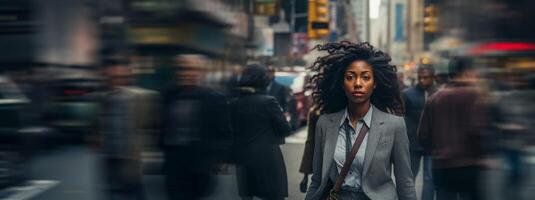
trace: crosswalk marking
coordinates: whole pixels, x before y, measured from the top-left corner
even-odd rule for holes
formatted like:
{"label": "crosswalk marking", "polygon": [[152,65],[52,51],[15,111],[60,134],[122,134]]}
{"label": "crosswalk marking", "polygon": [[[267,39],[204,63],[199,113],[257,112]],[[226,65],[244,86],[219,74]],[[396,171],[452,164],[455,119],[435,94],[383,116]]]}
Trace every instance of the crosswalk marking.
{"label": "crosswalk marking", "polygon": [[26,186],[16,186],[4,189],[5,190],[0,191],[0,193],[7,194],[9,195],[3,198],[5,200],[28,200],[56,186],[60,183],[59,181],[51,180],[30,180],[32,181],[28,181],[28,185]]}

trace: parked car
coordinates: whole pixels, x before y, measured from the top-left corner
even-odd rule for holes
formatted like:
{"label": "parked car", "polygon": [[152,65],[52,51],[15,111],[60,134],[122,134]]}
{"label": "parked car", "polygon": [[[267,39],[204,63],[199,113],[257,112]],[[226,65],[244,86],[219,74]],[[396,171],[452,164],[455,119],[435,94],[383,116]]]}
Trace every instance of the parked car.
{"label": "parked car", "polygon": [[51,91],[50,99],[48,100],[44,116],[47,125],[52,128],[61,133],[65,139],[77,141],[81,140],[90,133],[96,130],[98,115],[98,102],[95,94],[103,88],[103,79],[97,76],[86,73],[80,74],[67,74],[63,76],[56,77],[51,81],[49,90]]}
{"label": "parked car", "polygon": [[292,91],[292,97],[289,103],[290,120],[289,120],[293,128],[296,129],[306,124],[307,117],[308,115],[308,111],[312,105],[312,93],[310,89],[308,89],[307,84],[309,77],[306,72],[298,72],[293,71],[289,72],[275,72],[275,80],[279,83],[289,87]]}

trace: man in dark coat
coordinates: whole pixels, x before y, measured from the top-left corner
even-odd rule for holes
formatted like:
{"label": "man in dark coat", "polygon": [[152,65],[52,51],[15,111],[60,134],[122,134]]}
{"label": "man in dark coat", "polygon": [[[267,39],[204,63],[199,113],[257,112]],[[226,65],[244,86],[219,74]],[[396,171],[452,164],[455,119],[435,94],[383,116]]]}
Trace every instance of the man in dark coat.
{"label": "man in dark coat", "polygon": [[226,86],[230,97],[238,96],[239,94],[238,88],[239,86],[239,82],[241,78],[242,68],[244,67],[237,65],[236,65],[232,67],[231,71],[231,75],[226,82]]}
{"label": "man in dark coat", "polygon": [[176,83],[169,88],[163,93],[162,126],[163,133],[160,144],[164,154],[164,173],[166,177],[166,185],[169,198],[173,200],[192,199],[199,199],[210,194],[214,186],[212,170],[215,163],[224,156],[225,145],[230,146],[231,138],[230,124],[227,111],[228,105],[224,95],[210,88],[201,85],[204,70],[203,59],[198,55],[181,55],[177,60]]}
{"label": "man in dark coat", "polygon": [[297,112],[296,101],[294,97],[291,89],[287,86],[283,85],[279,83],[275,80],[275,75],[276,69],[272,66],[268,68],[268,72],[269,82],[266,88],[266,92],[267,94],[276,98],[284,113],[287,119],[288,118],[293,129],[297,128],[297,117],[298,113]]}
{"label": "man in dark coat", "polygon": [[481,145],[482,133],[487,123],[485,117],[484,94],[477,86],[478,81],[477,72],[473,67],[471,61],[465,58],[455,58],[450,64],[453,80],[430,97],[425,106],[418,131],[418,138],[426,153],[432,155],[433,169],[433,180],[438,200],[470,199],[475,200],[481,199],[478,189],[478,185],[483,157],[483,149]]}
{"label": "man in dark coat", "polygon": [[281,84],[276,81],[275,80],[275,73],[276,71],[274,67],[269,67],[268,70],[269,79],[269,83],[266,88],[266,93],[271,96],[275,97],[280,105],[284,112],[288,112],[289,110],[289,102],[291,99],[291,89],[288,87]]}
{"label": "man in dark coat", "polygon": [[432,180],[431,163],[431,157],[425,154],[417,139],[417,129],[419,124],[422,111],[426,101],[430,95],[431,95],[435,92],[434,81],[434,70],[432,66],[428,65],[422,65],[417,70],[417,85],[407,88],[402,92],[402,96],[406,112],[405,117],[405,122],[410,143],[411,161],[411,166],[414,177],[416,177],[420,167],[420,163],[423,157],[423,179],[422,200],[430,200],[434,199],[434,192]]}

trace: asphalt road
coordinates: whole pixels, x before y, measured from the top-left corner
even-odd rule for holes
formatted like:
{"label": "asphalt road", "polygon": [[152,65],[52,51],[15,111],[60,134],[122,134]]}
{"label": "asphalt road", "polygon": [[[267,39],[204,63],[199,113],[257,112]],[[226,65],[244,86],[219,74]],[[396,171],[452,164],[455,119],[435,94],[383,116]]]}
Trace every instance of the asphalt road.
{"label": "asphalt road", "polygon": [[[0,199],[15,200],[97,200],[104,199],[102,188],[102,175],[99,165],[99,155],[83,145],[62,147],[39,154],[29,161],[27,176],[29,180],[28,184],[23,187],[13,187],[0,191]],[[305,129],[301,129],[294,135],[286,139],[286,145],[281,145],[287,169],[289,188],[289,200],[299,200],[304,199],[305,194],[299,191],[299,184],[303,176],[298,171],[306,137]],[[503,189],[506,185],[503,181],[507,171],[507,166],[497,159],[498,168],[485,171],[486,177],[482,180],[482,184],[486,199],[493,200],[506,199],[507,195],[502,194]],[[226,171],[217,176],[217,186],[213,194],[205,198],[206,200],[238,199],[235,174],[232,166]],[[147,199],[152,200],[167,200],[163,187],[163,175],[148,175],[144,177],[144,182]],[[524,181],[521,186],[517,188],[519,196],[514,199],[529,199],[534,196],[535,188],[535,175],[534,170],[526,170],[529,172],[524,175]],[[525,165],[529,169],[535,169],[535,159],[527,159]],[[416,179],[416,190],[421,191],[422,183],[421,172]]]}

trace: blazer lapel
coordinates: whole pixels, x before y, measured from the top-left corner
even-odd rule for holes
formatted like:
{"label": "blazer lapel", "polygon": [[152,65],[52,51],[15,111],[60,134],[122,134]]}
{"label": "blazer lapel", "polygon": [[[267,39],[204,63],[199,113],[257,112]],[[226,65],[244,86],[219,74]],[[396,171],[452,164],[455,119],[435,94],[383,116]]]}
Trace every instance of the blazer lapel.
{"label": "blazer lapel", "polygon": [[373,106],[372,107],[373,110],[371,126],[369,130],[368,137],[368,138],[363,166],[363,175],[364,177],[367,173],[369,168],[378,144],[382,136],[383,132],[384,117],[384,113]]}
{"label": "blazer lapel", "polygon": [[323,156],[322,177],[326,179],[329,175],[332,163],[334,163],[334,152],[336,148],[336,144],[338,137],[339,127],[341,119],[345,110],[342,110],[338,112],[331,115],[329,115],[329,119],[328,123],[325,128],[327,130],[324,130],[325,136],[325,147]]}

